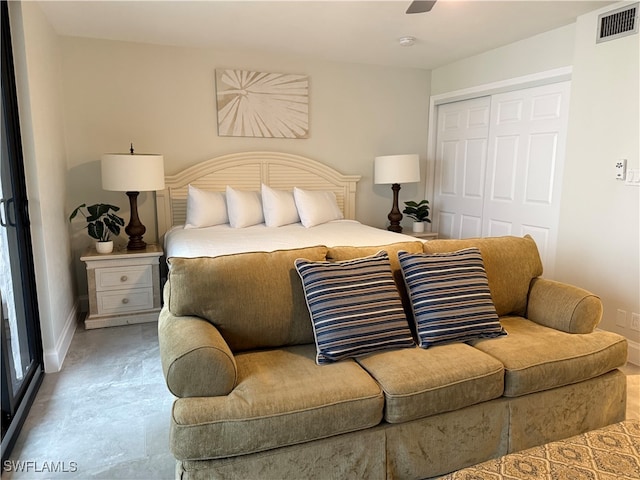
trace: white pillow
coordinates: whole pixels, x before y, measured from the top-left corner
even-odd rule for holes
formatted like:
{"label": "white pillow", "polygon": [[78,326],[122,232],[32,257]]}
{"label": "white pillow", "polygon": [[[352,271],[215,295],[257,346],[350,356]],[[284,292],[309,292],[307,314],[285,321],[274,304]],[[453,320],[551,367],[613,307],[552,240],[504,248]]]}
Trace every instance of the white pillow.
{"label": "white pillow", "polygon": [[228,223],[228,218],[227,207],[224,193],[207,191],[188,185],[187,208],[185,229],[194,228],[200,228]]}
{"label": "white pillow", "polygon": [[307,228],[327,222],[344,218],[342,213],[337,204],[337,201],[334,193],[329,191],[309,191],[294,187],[293,193],[296,205],[302,224]]}
{"label": "white pillow", "polygon": [[227,209],[231,228],[242,228],[263,223],[264,219],[262,204],[259,192],[237,190],[228,186],[226,187]]}
{"label": "white pillow", "polygon": [[263,210],[265,222],[268,227],[277,227],[299,222],[300,220],[294,197],[292,192],[274,189],[266,185],[262,184],[261,189]]}

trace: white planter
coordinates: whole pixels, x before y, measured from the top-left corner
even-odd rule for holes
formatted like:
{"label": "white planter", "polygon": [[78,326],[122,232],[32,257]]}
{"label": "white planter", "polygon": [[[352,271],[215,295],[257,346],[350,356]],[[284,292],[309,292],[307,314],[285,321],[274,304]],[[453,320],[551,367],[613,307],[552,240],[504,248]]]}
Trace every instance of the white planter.
{"label": "white planter", "polygon": [[425,226],[425,222],[421,222],[415,221],[413,223],[413,232],[416,233],[423,233],[424,231]]}
{"label": "white planter", "polygon": [[96,242],[96,251],[101,254],[107,254],[112,252],[113,250],[113,241],[109,241],[105,242]]}

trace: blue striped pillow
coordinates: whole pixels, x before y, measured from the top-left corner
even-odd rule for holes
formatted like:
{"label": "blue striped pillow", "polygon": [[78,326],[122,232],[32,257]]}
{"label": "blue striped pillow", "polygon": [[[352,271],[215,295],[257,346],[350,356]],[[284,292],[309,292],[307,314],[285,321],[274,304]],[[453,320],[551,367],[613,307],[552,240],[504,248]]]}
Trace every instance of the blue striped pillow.
{"label": "blue striped pillow", "polygon": [[501,325],[492,300],[480,250],[476,248],[469,248],[454,252],[429,254],[410,254],[406,252],[399,252],[399,256],[402,272],[411,302],[420,347],[426,348],[437,344],[467,341],[473,339],[507,335]]}
{"label": "blue striped pillow", "polygon": [[338,262],[321,261],[317,262],[301,259],[295,260],[295,266],[302,280],[307,304],[312,321],[317,350],[316,361],[319,365],[384,349],[415,347],[398,291],[394,282],[388,255],[384,250],[373,256]]}

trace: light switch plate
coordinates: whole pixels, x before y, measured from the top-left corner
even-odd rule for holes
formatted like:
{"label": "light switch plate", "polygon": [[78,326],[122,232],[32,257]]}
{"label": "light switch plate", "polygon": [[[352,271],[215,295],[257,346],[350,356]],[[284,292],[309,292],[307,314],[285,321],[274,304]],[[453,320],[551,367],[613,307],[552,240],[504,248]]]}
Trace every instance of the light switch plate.
{"label": "light switch plate", "polygon": [[626,170],[627,160],[625,159],[621,159],[615,162],[615,179],[618,180],[625,180],[626,176]]}

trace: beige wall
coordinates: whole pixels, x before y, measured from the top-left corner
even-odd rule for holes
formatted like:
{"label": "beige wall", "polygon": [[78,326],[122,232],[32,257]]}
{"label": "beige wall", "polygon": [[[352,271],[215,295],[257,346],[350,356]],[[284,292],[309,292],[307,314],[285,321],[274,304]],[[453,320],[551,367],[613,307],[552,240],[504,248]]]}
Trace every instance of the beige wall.
{"label": "beige wall", "polygon": [[[357,219],[367,224],[383,227],[391,207],[390,185],[372,185],[373,158],[377,155],[401,153],[418,153],[424,162],[426,158],[426,136],[428,117],[429,72],[424,70],[390,68],[309,60],[305,58],[203,49],[178,48],[76,38],[62,38],[65,123],[68,161],[69,208],[83,202],[107,201],[122,206],[128,220],[128,204],[124,194],[101,191],[99,161],[101,153],[126,150],[132,140],[137,152],[164,154],[166,174],[172,174],[203,160],[227,153],[246,151],[281,151],[307,156],[334,167],[343,173],[361,175],[357,197]],[[217,132],[215,96],[215,69],[230,67],[264,71],[308,74],[310,79],[310,138],[299,140],[218,137]],[[141,194],[140,216],[152,240],[155,231],[154,204],[151,194]],[[423,184],[403,185],[400,200],[417,199],[425,190]],[[84,232],[75,231],[72,243],[76,258],[88,241]],[[86,291],[80,265],[78,271],[79,288]]]}
{"label": "beige wall", "polygon": [[[634,363],[640,364],[640,332],[628,329],[632,312],[640,313],[640,236],[639,232],[640,210],[640,188],[625,186],[623,182],[615,180],[614,164],[622,158],[627,158],[629,168],[639,168],[640,128],[640,74],[640,35],[634,35],[599,44],[595,43],[598,14],[620,6],[616,5],[580,17],[576,25],[575,48],[568,139],[561,212],[557,270],[559,279],[580,284],[602,296],[605,309],[601,328],[623,334],[632,341],[630,352]],[[627,311],[626,327],[616,326],[617,309]]]}
{"label": "beige wall", "polygon": [[[589,289],[601,296],[605,309],[601,328],[624,334],[630,341],[630,359],[640,365],[640,334],[628,328],[632,312],[640,313],[640,271],[639,198],[640,188],[625,186],[614,178],[613,164],[620,158],[628,158],[629,168],[638,168],[639,128],[639,34],[599,45],[595,44],[597,15],[618,7],[613,6],[580,17],[575,24],[552,31],[433,70],[431,95],[440,95],[566,67],[572,67],[572,82],[569,126],[561,203],[561,212],[555,278]],[[627,311],[627,327],[616,326],[616,315],[618,308]]]}
{"label": "beige wall", "polygon": [[564,27],[547,32],[471,57],[461,60],[433,70],[431,77],[431,95],[437,95],[541,72],[572,65],[575,31],[575,23]]}
{"label": "beige wall", "polygon": [[68,226],[66,212],[66,163],[65,144],[63,128],[59,40],[44,17],[38,5],[32,2],[10,2],[10,11],[25,167],[28,193],[37,290],[41,324],[45,369],[49,373],[60,369],[76,326],[76,309]]}

